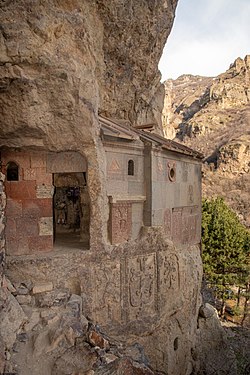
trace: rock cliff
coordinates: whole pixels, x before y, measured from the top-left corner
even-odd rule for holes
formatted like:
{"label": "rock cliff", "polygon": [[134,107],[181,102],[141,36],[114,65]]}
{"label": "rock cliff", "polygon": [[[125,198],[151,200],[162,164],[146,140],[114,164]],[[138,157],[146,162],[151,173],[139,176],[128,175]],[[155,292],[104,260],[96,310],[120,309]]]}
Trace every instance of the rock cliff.
{"label": "rock cliff", "polygon": [[[77,151],[85,156],[88,161],[88,180],[91,205],[91,229],[92,247],[91,252],[81,252],[79,256],[74,252],[38,256],[33,259],[27,257],[8,260],[8,275],[14,285],[1,275],[0,305],[2,327],[0,341],[0,372],[17,372],[21,374],[77,373],[86,374],[152,374],[148,361],[156,372],[169,375],[199,373],[199,342],[204,341],[201,332],[195,347],[202,267],[199,246],[189,248],[185,246],[181,252],[156,228],[136,242],[116,247],[105,247],[105,221],[107,224],[107,198],[104,172],[104,152],[99,135],[98,113],[136,124],[154,123],[156,130],[161,133],[161,113],[164,94],[157,67],[163,46],[172,26],[177,0],[113,0],[109,1],[99,0],[8,0],[0,2],[1,21],[0,30],[0,147],[53,151]],[[93,300],[99,298],[98,289],[102,287],[107,295],[108,305],[105,311],[110,315],[110,305],[117,306],[117,284],[105,282],[105,275],[109,272],[113,278],[122,258],[124,271],[127,263],[126,256],[138,257],[136,268],[131,270],[137,275],[139,286],[145,269],[143,255],[146,250],[149,255],[148,269],[155,269],[158,262],[164,269],[165,284],[170,277],[169,294],[165,293],[163,301],[155,297],[150,274],[142,295],[152,294],[154,305],[167,304],[159,319],[156,315],[143,318],[136,324],[129,324],[119,332],[114,325],[107,330],[123,342],[114,341],[100,333],[100,326],[86,319],[91,301],[87,300],[85,291],[90,289]],[[0,177],[1,243],[1,257],[4,261],[5,194],[3,185],[4,177],[1,173]],[[153,249],[165,251],[167,256],[156,260],[151,254]],[[200,108],[207,99],[207,95],[192,107],[191,113],[195,112],[196,104]],[[105,324],[105,314],[97,314],[99,310],[94,313]],[[128,277],[119,279],[122,285],[128,286]],[[139,305],[137,314],[144,313],[144,305]],[[174,261],[180,258],[180,270]]]}
{"label": "rock cliff", "polygon": [[237,58],[227,71],[214,78],[184,75],[175,80],[169,80],[165,82],[165,104],[163,114],[164,130],[167,136],[172,138],[176,137],[179,140],[203,153],[206,163],[204,170],[203,189],[204,195],[223,195],[227,201],[238,213],[244,223],[250,227],[249,205],[250,199],[249,193],[250,179],[249,173],[250,163],[250,153],[249,149],[250,141],[250,58],[248,54],[245,59]]}
{"label": "rock cliff", "polygon": [[1,25],[0,30],[0,101],[1,105],[0,124],[0,145],[20,147],[28,146],[61,150],[71,148],[81,148],[81,145],[93,142],[98,127],[96,117],[98,111],[106,115],[139,123],[154,122],[160,127],[163,91],[157,66],[164,44],[172,26],[177,0],[129,1],[112,0],[108,2],[100,0],[92,1],[86,0],[22,1],[1,1],[0,8]]}

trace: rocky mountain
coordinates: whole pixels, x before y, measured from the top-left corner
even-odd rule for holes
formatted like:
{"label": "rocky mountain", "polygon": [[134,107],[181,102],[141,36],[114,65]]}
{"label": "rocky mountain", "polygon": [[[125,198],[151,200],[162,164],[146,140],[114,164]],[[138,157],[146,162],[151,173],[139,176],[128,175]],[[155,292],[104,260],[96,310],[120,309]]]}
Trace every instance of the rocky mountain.
{"label": "rocky mountain", "polygon": [[237,211],[241,219],[246,225],[250,226],[250,93],[250,56],[248,55],[243,59],[237,58],[227,71],[214,78],[188,75],[183,75],[175,80],[166,80],[165,85],[165,102],[163,114],[163,123],[165,135],[170,138],[174,138],[203,153],[205,163],[204,167],[203,190],[204,196],[220,195],[225,197],[226,201]]}
{"label": "rocky mountain", "polygon": [[[210,366],[205,375],[213,375],[215,367],[220,372],[236,375],[236,365],[224,334],[220,327],[215,310],[205,305],[201,305],[200,290],[202,267],[199,246],[177,248],[169,241],[162,228],[154,227],[137,241],[128,241],[120,245],[109,245],[108,238],[109,203],[107,192],[105,150],[101,141],[99,114],[137,125],[154,124],[156,131],[161,132],[161,116],[164,92],[157,66],[163,47],[172,27],[177,0],[1,0],[0,8],[0,151],[29,152],[61,153],[76,152],[87,161],[87,185],[90,203],[90,250],[52,251],[51,258],[40,249],[42,253],[11,258],[5,255],[5,231],[12,226],[5,224],[10,217],[7,213],[8,197],[5,181],[5,172],[0,174],[0,373],[17,373],[21,375],[76,374],[94,375],[115,374],[152,374],[151,366],[157,374],[201,374],[203,368]],[[203,108],[208,99],[206,90],[200,92],[188,116],[194,120],[198,108]],[[30,174],[23,178],[30,182],[30,177],[37,169],[46,174],[45,164],[36,162],[33,170],[31,159],[27,159],[26,169]],[[33,227],[33,218],[38,212],[25,202],[30,220],[21,220],[27,230]],[[119,207],[119,223],[130,222],[127,215],[130,211],[129,205]],[[120,340],[112,341],[108,330],[103,335],[99,320],[109,325],[112,320],[115,324],[107,328]],[[161,307],[160,288],[165,288],[170,294],[163,293],[166,309]],[[43,231],[48,218],[47,214],[35,229]],[[39,194],[36,183],[31,181],[35,201]],[[95,323],[87,318],[93,305]],[[117,331],[120,319],[124,325],[124,331]],[[82,286],[88,286],[90,293],[89,300]],[[132,288],[132,282],[138,284],[138,292]],[[148,259],[142,255],[148,247]],[[179,210],[177,224],[182,224]],[[52,197],[53,189],[44,192]],[[29,199],[29,190],[22,189]],[[156,268],[159,260],[162,272]],[[186,128],[183,123],[182,139]],[[98,313],[102,308],[106,315]],[[17,216],[20,207],[17,201]],[[11,268],[12,274],[6,277]]]}

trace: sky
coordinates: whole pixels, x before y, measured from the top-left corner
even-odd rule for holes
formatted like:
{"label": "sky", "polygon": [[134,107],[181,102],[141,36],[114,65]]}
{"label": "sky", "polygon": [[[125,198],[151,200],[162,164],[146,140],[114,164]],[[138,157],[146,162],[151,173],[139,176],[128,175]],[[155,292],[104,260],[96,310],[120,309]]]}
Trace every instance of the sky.
{"label": "sky", "polygon": [[177,7],[174,25],[166,44],[159,64],[159,68],[162,74],[162,81],[171,78],[175,79],[184,74],[189,74],[205,76],[216,76],[221,73],[225,72],[238,56],[243,58],[250,53],[250,0],[179,0]]}

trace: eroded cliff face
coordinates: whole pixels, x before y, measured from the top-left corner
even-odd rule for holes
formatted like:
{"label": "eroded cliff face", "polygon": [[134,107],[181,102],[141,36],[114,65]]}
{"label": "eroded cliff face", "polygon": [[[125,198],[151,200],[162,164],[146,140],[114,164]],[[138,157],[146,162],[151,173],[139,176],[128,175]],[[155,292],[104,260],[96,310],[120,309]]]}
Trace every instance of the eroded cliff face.
{"label": "eroded cliff face", "polygon": [[49,149],[67,149],[80,147],[79,142],[86,143],[93,142],[94,123],[98,105],[98,85],[97,81],[102,67],[102,26],[93,6],[88,2],[55,1],[53,2],[27,1],[4,2],[1,8],[1,103],[2,108],[1,117],[1,145],[22,147],[31,146]]}
{"label": "eroded cliff face", "polygon": [[207,163],[204,167],[203,192],[205,196],[219,195],[224,196],[227,201],[238,213],[244,223],[250,226],[249,207],[249,190],[250,182],[249,178],[250,158],[249,148],[250,142],[250,93],[249,89],[250,83],[250,55],[244,59],[238,58],[226,72],[215,78],[194,76],[182,76],[175,80],[170,80],[165,82],[166,91],[163,123],[166,135],[182,141],[186,144],[202,152]]}
{"label": "eroded cliff face", "polygon": [[100,243],[106,241],[105,223],[108,213],[103,208],[106,204],[104,169],[103,163],[104,157],[99,135],[98,112],[136,123],[157,122],[160,130],[160,115],[163,99],[157,65],[165,42],[172,25],[177,1],[164,0],[152,1],[125,1],[116,0],[109,2],[84,0],[26,1],[1,1],[0,10],[1,23],[0,32],[0,147],[10,147],[51,151],[78,151],[87,158],[92,214],[92,238]]}
{"label": "eroded cliff face", "polygon": [[0,75],[1,93],[0,100],[2,109],[0,118],[1,126],[0,135],[1,145],[20,147],[29,146],[56,150],[79,149],[81,145],[94,142],[98,128],[96,116],[99,111],[107,115],[136,122],[157,122],[160,126],[160,115],[163,93],[160,87],[160,77],[157,66],[163,47],[172,25],[177,0],[127,2],[116,0],[110,2],[81,0],[43,1],[6,1],[1,4],[0,60],[1,64]]}
{"label": "eroded cliff face", "polygon": [[[198,311],[201,303],[199,290],[201,285],[202,269],[199,246],[183,246],[182,250],[173,245],[159,227],[145,229],[141,238],[109,249],[109,253],[101,251],[58,252],[54,254],[31,257],[24,256],[9,259],[7,275],[17,289],[12,292],[16,297],[27,315],[26,319],[20,331],[25,337],[25,346],[20,341],[21,337],[17,337],[17,354],[11,352],[12,356],[9,362],[22,375],[36,375],[80,373],[95,375],[102,374],[151,375],[151,372],[133,371],[126,367],[122,371],[117,368],[115,372],[110,371],[122,358],[122,353],[139,363],[151,366],[152,374],[189,375],[198,366],[197,359],[193,358],[191,353],[196,353],[195,344]],[[105,333],[110,345],[103,347],[101,343],[86,340],[87,326],[91,327],[91,322],[97,324],[95,331]],[[111,356],[107,361],[99,360],[106,352]],[[63,361],[58,372],[54,371],[59,361]],[[156,272],[160,275],[158,287],[155,276]],[[8,338],[8,331],[3,328],[4,338]],[[89,362],[90,356],[95,357],[93,362]],[[79,363],[77,353],[81,354]],[[110,361],[110,366],[104,371]],[[72,358],[67,357],[71,352]],[[123,300],[120,294],[124,293]]]}
{"label": "eroded cliff face", "polygon": [[138,124],[153,123],[158,124],[158,130],[161,131],[161,114],[164,92],[163,87],[159,81],[160,76],[158,71],[157,64],[160,58],[165,41],[171,30],[175,9],[177,4],[177,0],[165,1],[154,0],[152,1],[143,0],[137,1],[114,1],[110,2],[97,0],[97,9],[103,23],[104,29],[103,39],[104,67],[104,72],[101,83],[101,113],[118,118],[127,119],[134,124]]}

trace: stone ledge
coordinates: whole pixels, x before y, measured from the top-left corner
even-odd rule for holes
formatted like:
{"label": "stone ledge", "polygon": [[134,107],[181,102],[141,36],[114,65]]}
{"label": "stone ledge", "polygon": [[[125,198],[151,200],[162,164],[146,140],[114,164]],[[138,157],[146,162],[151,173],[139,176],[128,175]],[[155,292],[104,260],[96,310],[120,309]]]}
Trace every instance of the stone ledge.
{"label": "stone ledge", "polygon": [[146,201],[146,196],[139,195],[133,196],[117,195],[113,195],[115,196],[108,196],[110,204],[111,203],[125,202],[128,203],[144,203],[142,202]]}

